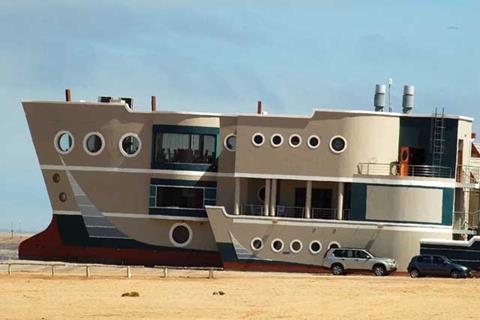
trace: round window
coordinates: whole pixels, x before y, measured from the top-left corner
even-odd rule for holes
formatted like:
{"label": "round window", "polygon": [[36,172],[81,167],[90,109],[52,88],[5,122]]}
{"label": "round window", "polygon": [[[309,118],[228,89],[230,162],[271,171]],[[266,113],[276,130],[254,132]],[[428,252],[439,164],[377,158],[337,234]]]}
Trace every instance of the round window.
{"label": "round window", "polygon": [[284,244],[282,240],[280,239],[276,239],[272,241],[271,245],[271,249],[275,252],[277,253],[283,250]]}
{"label": "round window", "polygon": [[310,243],[309,248],[310,253],[314,254],[318,254],[322,249],[322,246],[320,242],[321,241],[315,240]]}
{"label": "round window", "polygon": [[102,135],[96,131],[85,136],[84,141],[84,148],[86,152],[90,155],[97,155],[101,153],[105,145],[104,139]]}
{"label": "round window", "polygon": [[61,179],[59,174],[58,173],[54,173],[56,174],[53,174],[52,178],[53,182],[58,183],[59,183]]}
{"label": "round window", "polygon": [[318,136],[314,135],[313,135],[308,138],[308,144],[309,148],[314,149],[318,148],[320,144],[320,139]]}
{"label": "round window", "polygon": [[263,186],[259,188],[257,192],[257,196],[260,201],[264,202],[265,200],[265,187]]}
{"label": "round window", "polygon": [[303,246],[301,241],[299,240],[293,240],[290,244],[290,251],[294,253],[298,253],[302,250]]}
{"label": "round window", "polygon": [[186,224],[184,223],[176,223],[178,224],[174,224],[170,230],[170,240],[172,244],[178,247],[182,247],[188,245],[192,238],[192,231],[190,227]]}
{"label": "round window", "polygon": [[339,243],[335,241],[333,241],[329,243],[328,248],[329,249],[334,249],[339,248],[341,247]]}
{"label": "round window", "polygon": [[257,238],[252,239],[251,244],[251,246],[252,250],[257,251],[261,250],[263,247],[263,243],[262,239],[257,237]]}
{"label": "round window", "polygon": [[227,136],[224,141],[224,147],[229,151],[235,151],[236,149],[236,136],[235,134],[231,134]]}
{"label": "round window", "polygon": [[291,147],[296,148],[300,146],[302,141],[300,136],[298,134],[294,134],[290,136],[289,143]]}
{"label": "round window", "polygon": [[277,147],[281,146],[283,143],[283,139],[282,135],[278,134],[273,134],[271,138],[271,142],[272,146]]}
{"label": "round window", "polygon": [[59,195],[59,199],[61,202],[65,202],[67,200],[67,196],[65,192],[61,192]]}
{"label": "round window", "polygon": [[259,133],[255,133],[252,137],[252,142],[255,146],[259,147],[263,145],[265,139],[263,134]]}
{"label": "round window", "polygon": [[346,150],[347,144],[347,143],[344,137],[340,136],[334,136],[330,141],[330,148],[332,152],[337,153],[341,153]]}
{"label": "round window", "polygon": [[127,157],[133,157],[137,155],[141,149],[141,141],[137,135],[132,133],[128,133],[124,135],[123,135],[119,143],[119,147],[122,154]]}
{"label": "round window", "polygon": [[74,139],[71,133],[67,131],[61,131],[56,134],[54,141],[54,144],[55,148],[59,153],[64,154],[68,154],[73,149],[74,145]]}

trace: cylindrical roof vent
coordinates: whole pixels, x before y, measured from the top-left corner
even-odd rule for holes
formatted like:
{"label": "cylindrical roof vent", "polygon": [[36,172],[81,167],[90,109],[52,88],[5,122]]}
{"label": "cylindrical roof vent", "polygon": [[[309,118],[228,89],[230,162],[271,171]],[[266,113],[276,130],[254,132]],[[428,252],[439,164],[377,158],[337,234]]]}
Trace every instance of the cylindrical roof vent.
{"label": "cylindrical roof vent", "polygon": [[382,84],[377,84],[375,90],[374,103],[375,111],[381,112],[384,110],[385,104],[385,99],[386,85]]}
{"label": "cylindrical roof vent", "polygon": [[415,87],[410,85],[406,85],[404,86],[403,95],[403,102],[402,100],[403,113],[407,114],[411,112],[414,107],[414,101]]}

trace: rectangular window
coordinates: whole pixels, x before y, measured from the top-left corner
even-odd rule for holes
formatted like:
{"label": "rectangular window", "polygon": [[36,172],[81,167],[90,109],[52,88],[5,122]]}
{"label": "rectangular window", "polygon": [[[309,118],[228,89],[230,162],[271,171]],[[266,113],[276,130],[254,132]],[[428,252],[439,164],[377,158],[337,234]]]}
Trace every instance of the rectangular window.
{"label": "rectangular window", "polygon": [[169,187],[167,186],[158,186],[156,196],[156,207],[184,208],[197,209],[203,208],[203,204],[204,196],[202,188]]}
{"label": "rectangular window", "polygon": [[157,163],[176,163],[180,164],[184,163],[203,164],[214,164],[216,157],[215,146],[216,148],[216,136],[208,134],[175,133],[157,132],[155,135],[155,150],[154,161]]}

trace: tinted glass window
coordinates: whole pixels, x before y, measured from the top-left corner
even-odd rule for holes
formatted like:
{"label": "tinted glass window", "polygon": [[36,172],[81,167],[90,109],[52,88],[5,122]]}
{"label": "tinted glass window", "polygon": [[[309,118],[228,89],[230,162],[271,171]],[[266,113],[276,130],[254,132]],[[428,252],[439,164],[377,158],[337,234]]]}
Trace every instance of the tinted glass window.
{"label": "tinted glass window", "polygon": [[216,137],[213,135],[191,134],[170,133],[157,133],[155,139],[156,147],[155,162],[180,163],[204,163],[206,164],[213,163],[215,159],[215,151]]}
{"label": "tinted glass window", "polygon": [[342,151],[345,149],[346,145],[345,141],[343,138],[337,137],[332,140],[331,145],[332,149],[338,152]]}
{"label": "tinted glass window", "polygon": [[130,135],[123,138],[122,143],[122,148],[126,154],[127,153],[129,155],[133,155],[139,150],[140,144],[139,140],[134,136]]}
{"label": "tinted glass window", "polygon": [[290,139],[290,143],[294,146],[296,146],[300,144],[300,138],[297,136],[292,136]]}
{"label": "tinted glass window", "polygon": [[258,145],[262,144],[264,140],[264,138],[260,135],[255,135],[253,141],[254,139],[254,142]]}
{"label": "tinted glass window", "polygon": [[102,147],[102,142],[101,137],[95,134],[93,134],[89,136],[86,141],[86,149],[92,153],[96,153],[100,151]]}
{"label": "tinted glass window", "polygon": [[347,256],[345,254],[345,250],[334,250],[333,254],[334,254],[335,257],[343,257]]}
{"label": "tinted glass window", "polygon": [[65,153],[69,151],[73,146],[73,138],[71,134],[66,132],[64,132],[58,137],[56,142],[57,146],[60,151]]}
{"label": "tinted glass window", "polygon": [[369,257],[366,252],[362,251],[355,251],[355,257],[358,258],[363,259],[367,259]]}
{"label": "tinted glass window", "polygon": [[346,252],[346,257],[349,258],[354,258],[354,251],[352,250],[345,250]]}
{"label": "tinted glass window", "polygon": [[172,237],[174,241],[180,244],[187,242],[190,236],[190,233],[187,227],[181,225],[176,227],[175,228],[172,233]]}
{"label": "tinted glass window", "polygon": [[311,137],[310,136],[309,141],[310,146],[315,147],[317,147],[319,144],[319,139],[316,137]]}
{"label": "tinted glass window", "polygon": [[276,136],[273,136],[272,141],[274,145],[278,145],[282,143],[282,137],[278,135],[274,135]]}
{"label": "tinted glass window", "polygon": [[417,259],[418,262],[421,263],[431,263],[431,257],[429,256],[419,256]]}
{"label": "tinted glass window", "polygon": [[170,187],[169,187],[157,187],[156,200],[157,207],[171,207],[194,208],[203,208],[203,189],[197,188]]}
{"label": "tinted glass window", "polygon": [[433,264],[441,264],[445,261],[444,260],[443,258],[438,256],[434,256],[433,259]]}
{"label": "tinted glass window", "polygon": [[281,241],[277,240],[275,242],[274,240],[273,247],[274,249],[278,251],[282,249],[283,245],[283,243]]}

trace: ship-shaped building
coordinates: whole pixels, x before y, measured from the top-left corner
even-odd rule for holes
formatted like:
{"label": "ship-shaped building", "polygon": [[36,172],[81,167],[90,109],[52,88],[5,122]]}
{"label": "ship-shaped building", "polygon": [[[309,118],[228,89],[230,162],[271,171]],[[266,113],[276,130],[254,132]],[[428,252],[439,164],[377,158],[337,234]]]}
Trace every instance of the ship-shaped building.
{"label": "ship-shaped building", "polygon": [[[321,271],[324,254],[331,247],[366,248],[377,255],[396,258],[399,270],[404,271],[411,257],[421,252],[447,251],[452,246],[475,246],[475,236],[469,241],[458,241],[477,233],[479,173],[475,164],[480,155],[475,144],[471,117],[445,115],[442,111],[425,115],[413,113],[413,87],[405,86],[403,113],[383,112],[385,87],[377,86],[375,102],[377,111],[314,110],[311,116],[289,116],[265,114],[260,103],[256,114],[218,114],[158,111],[152,96],[152,112],[135,111],[132,99],[103,97],[96,102],[72,101],[69,94],[63,102],[23,101],[24,109],[53,211],[52,221],[46,230],[22,242],[19,249],[19,258],[124,264],[190,266],[215,266],[241,270]],[[466,259],[459,253],[457,259],[474,265],[480,261],[480,251]]]}

